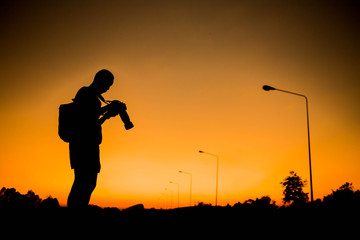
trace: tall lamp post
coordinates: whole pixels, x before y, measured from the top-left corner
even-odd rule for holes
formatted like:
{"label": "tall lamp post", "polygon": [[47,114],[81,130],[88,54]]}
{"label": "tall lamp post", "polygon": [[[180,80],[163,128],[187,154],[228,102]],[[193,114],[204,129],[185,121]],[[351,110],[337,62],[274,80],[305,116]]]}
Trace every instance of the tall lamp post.
{"label": "tall lamp post", "polygon": [[179,173],[181,173],[185,174],[190,175],[190,206],[189,204],[190,208],[192,204],[192,174],[187,172],[181,171],[180,169]]}
{"label": "tall lamp post", "polygon": [[212,156],[216,157],[217,161],[216,179],[216,195],[215,202],[215,206],[217,206],[218,190],[218,172],[219,160],[219,156],[211,153],[205,152],[201,150],[199,150],[199,153],[207,154]]}
{"label": "tall lamp post", "polygon": [[312,176],[311,159],[310,140],[309,120],[308,103],[308,98],[304,95],[288,91],[279,89],[267,85],[263,85],[263,90],[267,91],[274,90],[280,91],[282,92],[291,94],[299,96],[304,97],[306,101],[307,122],[308,143],[309,164],[310,174],[310,184],[311,198],[311,202],[313,202],[313,193]]}
{"label": "tall lamp post", "polygon": [[178,185],[178,209],[179,207],[179,198],[180,194],[179,196],[180,192],[180,184],[179,183],[170,181],[169,183],[176,184]]}

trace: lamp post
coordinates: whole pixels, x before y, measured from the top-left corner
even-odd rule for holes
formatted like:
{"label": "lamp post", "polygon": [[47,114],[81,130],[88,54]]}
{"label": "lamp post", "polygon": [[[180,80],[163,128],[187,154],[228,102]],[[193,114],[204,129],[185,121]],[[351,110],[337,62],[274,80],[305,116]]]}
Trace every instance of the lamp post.
{"label": "lamp post", "polygon": [[181,171],[180,169],[179,173],[181,173],[185,174],[190,175],[190,206],[189,204],[190,208],[192,204],[192,174],[187,172]]}
{"label": "lamp post", "polygon": [[178,209],[179,207],[179,198],[180,194],[179,196],[180,192],[180,184],[179,183],[170,181],[169,183],[176,184],[178,185]]}
{"label": "lamp post", "polygon": [[212,156],[216,157],[217,161],[216,179],[216,195],[215,202],[215,206],[217,206],[218,190],[218,172],[219,160],[219,156],[211,153],[205,152],[201,150],[199,150],[199,153],[207,154]]}
{"label": "lamp post", "polygon": [[310,140],[309,120],[308,103],[308,98],[304,95],[288,91],[279,89],[266,85],[264,85],[262,89],[266,91],[275,90],[291,94],[299,96],[304,97],[306,101],[306,105],[307,121],[307,125],[308,143],[308,148],[309,160],[310,178],[310,184],[311,198],[311,202],[313,202],[313,193],[312,176],[311,159]]}
{"label": "lamp post", "polygon": [[170,191],[171,193],[171,198],[170,205],[170,209],[172,209],[173,193],[173,191],[171,189],[165,188],[166,191]]}

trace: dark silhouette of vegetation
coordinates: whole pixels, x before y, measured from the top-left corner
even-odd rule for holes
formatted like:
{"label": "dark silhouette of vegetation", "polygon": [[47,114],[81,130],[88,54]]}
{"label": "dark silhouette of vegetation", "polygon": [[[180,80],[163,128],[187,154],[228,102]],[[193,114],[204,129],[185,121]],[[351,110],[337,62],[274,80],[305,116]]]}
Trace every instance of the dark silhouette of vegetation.
{"label": "dark silhouette of vegetation", "polygon": [[[332,190],[332,193],[323,197],[323,200],[317,199],[313,204],[307,201],[307,193],[303,193],[302,188],[304,185],[300,177],[295,172],[290,172],[291,176],[287,177],[282,184],[290,189],[296,189],[296,191],[284,191],[284,194],[289,192],[289,194],[286,203],[293,201],[291,205],[286,204],[280,207],[268,196],[263,196],[254,200],[252,199],[245,200],[244,202],[237,202],[232,206],[227,204],[226,208],[243,209],[263,210],[267,209],[278,210],[281,208],[293,207],[295,202],[298,201],[308,205],[313,205],[317,207],[327,207],[360,208],[360,190],[355,191],[352,183],[347,182],[342,185],[336,190]],[[50,196],[43,200],[30,189],[25,195],[20,193],[14,188],[7,188],[3,187],[0,191],[0,210],[9,209],[52,209],[61,208],[57,199]],[[96,208],[98,211],[105,210],[108,212],[112,211],[120,213],[121,212],[132,212],[132,210],[140,211],[145,210],[142,204],[139,204],[123,210],[119,210],[118,208],[104,208],[104,209],[94,205],[89,206],[89,211],[94,211]],[[192,208],[216,208],[218,207],[202,202],[200,202]]]}
{"label": "dark silhouette of vegetation", "polygon": [[212,207],[212,204],[210,203],[198,202],[198,204],[194,206],[201,207]]}
{"label": "dark silhouette of vegetation", "polygon": [[308,201],[308,193],[304,193],[303,188],[306,184],[306,181],[303,181],[300,176],[299,176],[293,171],[291,171],[289,176],[285,178],[283,182],[281,182],[281,183],[284,188],[283,192],[284,196],[282,200],[283,200],[284,204],[303,204]]}
{"label": "dark silhouette of vegetation", "polygon": [[247,200],[242,203],[240,202],[237,203],[232,207],[237,208],[242,208],[262,210],[268,209],[275,210],[278,208],[275,203],[275,201],[272,201],[270,197],[268,196],[264,196],[260,198],[256,198],[256,200],[250,199]]}
{"label": "dark silhouette of vegetation", "polygon": [[3,187],[0,191],[0,209],[23,209],[44,208],[49,209],[60,208],[59,203],[57,199],[50,196],[43,200],[31,190],[30,190],[25,194],[23,195],[16,191],[16,189],[12,188],[7,188]]}
{"label": "dark silhouette of vegetation", "polygon": [[324,197],[323,201],[326,206],[334,207],[339,208],[339,207],[344,208],[360,208],[359,203],[360,205],[360,191],[358,190],[354,191],[352,183],[347,182],[341,186],[336,191],[332,190],[332,193]]}
{"label": "dark silhouette of vegetation", "polygon": [[[306,222],[309,232],[315,232],[323,225],[327,230],[336,226],[350,226],[359,223],[357,217],[360,213],[360,190],[354,190],[353,184],[347,182],[322,199],[318,199],[314,202],[302,201],[302,204],[296,204],[294,198],[292,204],[286,204],[279,206],[268,196],[264,196],[254,199],[250,199],[227,206],[215,206],[201,202],[196,206],[172,209],[145,209],[141,204],[125,209],[112,208],[108,207],[104,208],[92,205],[85,209],[76,209],[64,207],[60,207],[56,198],[49,197],[43,200],[31,190],[22,195],[13,188],[2,188],[0,192],[0,216],[7,221],[3,228],[14,226],[26,226],[30,229],[38,228],[41,232],[49,228],[58,231],[62,227],[62,231],[77,232],[91,234],[92,230],[97,229],[103,233],[111,229],[118,231],[135,228],[135,234],[148,234],[149,232],[138,230],[147,227],[154,233],[154,229],[161,231],[170,230],[175,232],[180,229],[187,229],[191,235],[195,232],[211,234],[214,229],[227,230],[225,232],[251,230],[258,235],[266,234],[277,229],[290,236],[300,229]],[[290,176],[302,180],[295,173]],[[294,178],[286,178],[290,180]]]}

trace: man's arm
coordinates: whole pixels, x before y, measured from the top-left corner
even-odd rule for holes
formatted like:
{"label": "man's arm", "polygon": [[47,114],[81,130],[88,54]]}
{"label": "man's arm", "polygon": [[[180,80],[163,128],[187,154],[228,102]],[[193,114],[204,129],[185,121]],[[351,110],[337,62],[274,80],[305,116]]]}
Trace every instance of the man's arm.
{"label": "man's arm", "polygon": [[101,107],[100,111],[100,115],[102,115],[106,112],[108,112],[111,108],[111,104],[109,104],[103,107]]}
{"label": "man's arm", "polygon": [[98,120],[100,125],[102,125],[105,121],[111,117],[112,116],[107,116],[107,114],[106,114],[103,116]]}
{"label": "man's arm", "polygon": [[107,119],[111,119],[110,118],[115,116],[118,115],[118,112],[116,112],[113,106],[114,105],[108,104],[110,105],[107,105],[101,108],[101,115],[104,115],[100,118],[99,119],[99,124],[102,125]]}

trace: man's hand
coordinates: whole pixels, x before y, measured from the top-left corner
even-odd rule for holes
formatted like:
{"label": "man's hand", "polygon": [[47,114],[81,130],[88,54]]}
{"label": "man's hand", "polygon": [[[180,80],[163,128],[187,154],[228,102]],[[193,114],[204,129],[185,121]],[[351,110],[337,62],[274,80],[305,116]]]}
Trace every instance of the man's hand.
{"label": "man's hand", "polygon": [[104,114],[104,116],[107,120],[108,119],[112,117],[116,117],[114,116],[118,115],[118,111],[115,111],[117,110],[113,108],[111,109]]}
{"label": "man's hand", "polygon": [[126,104],[122,102],[117,100],[114,100],[108,105],[112,106],[109,108],[113,109],[114,108],[118,111],[123,110],[127,110]]}

